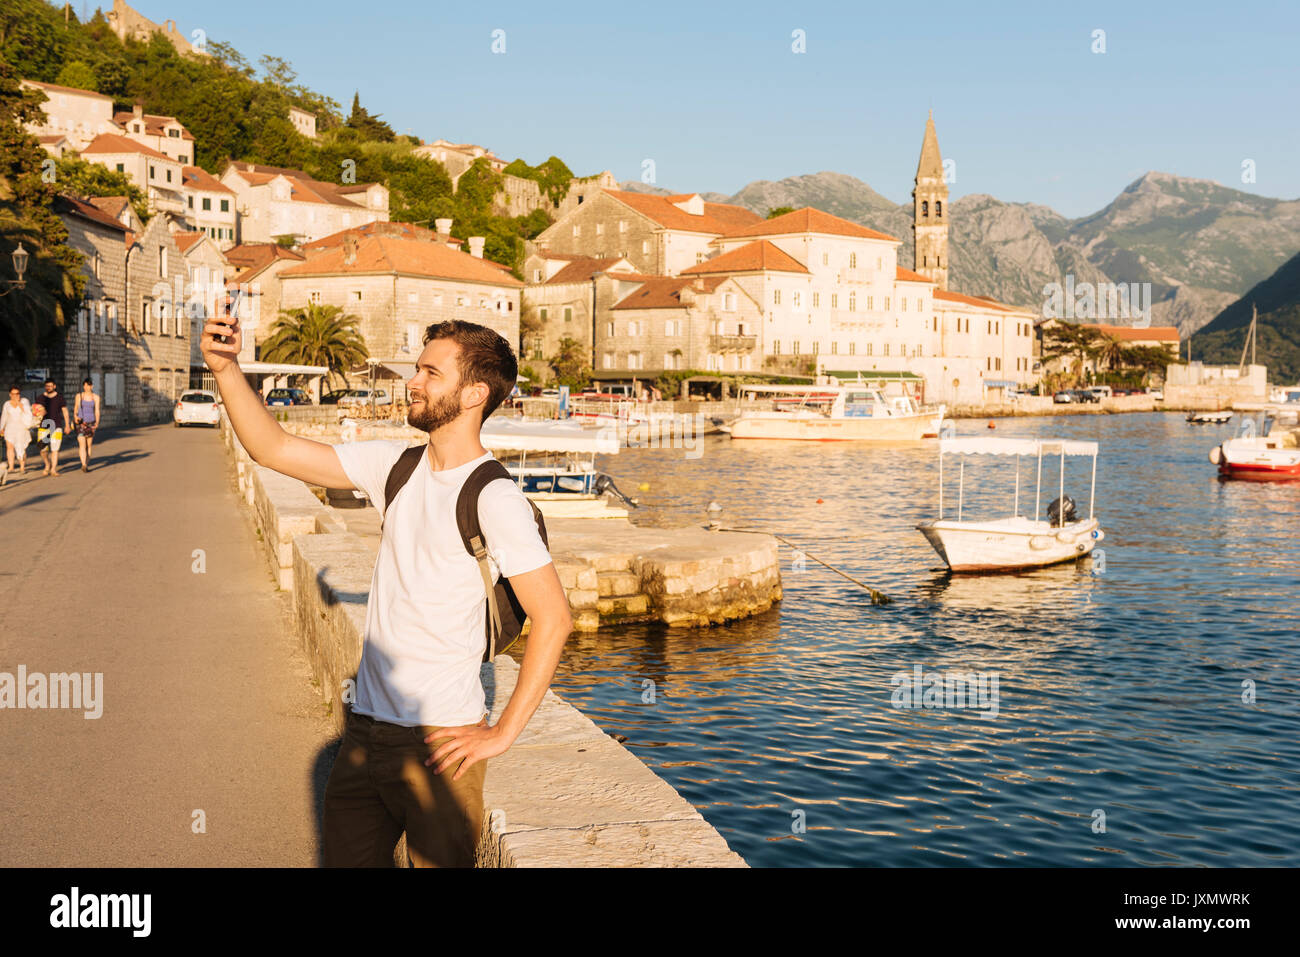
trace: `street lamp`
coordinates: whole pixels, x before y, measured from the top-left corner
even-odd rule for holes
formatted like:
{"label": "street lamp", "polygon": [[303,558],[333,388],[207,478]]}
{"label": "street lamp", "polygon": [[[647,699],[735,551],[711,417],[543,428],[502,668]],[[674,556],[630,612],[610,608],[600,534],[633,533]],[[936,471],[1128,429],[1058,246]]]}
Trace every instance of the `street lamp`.
{"label": "street lamp", "polygon": [[6,280],[10,288],[0,293],[0,298],[16,289],[21,289],[25,287],[24,275],[29,261],[29,255],[20,242],[12,254],[12,264],[17,278],[13,280]]}

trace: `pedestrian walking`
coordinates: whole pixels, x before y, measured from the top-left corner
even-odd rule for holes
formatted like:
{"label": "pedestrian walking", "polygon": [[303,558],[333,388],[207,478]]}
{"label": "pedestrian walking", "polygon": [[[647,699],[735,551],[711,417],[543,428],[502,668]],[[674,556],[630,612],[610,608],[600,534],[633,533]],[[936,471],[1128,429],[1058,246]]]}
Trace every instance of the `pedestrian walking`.
{"label": "pedestrian walking", "polygon": [[30,402],[21,395],[21,390],[16,384],[10,387],[8,399],[0,410],[0,433],[5,443],[5,473],[0,478],[0,484],[6,483],[9,473],[17,462],[20,474],[25,474],[26,451],[31,439],[32,412]]}
{"label": "pedestrian walking", "polygon": [[74,413],[77,429],[77,437],[82,471],[88,473],[95,431],[100,420],[101,398],[94,390],[92,380],[88,378],[83,381],[81,393],[78,397]]}
{"label": "pedestrian walking", "polygon": [[[58,476],[58,458],[64,434],[72,430],[64,397],[58,391],[57,383],[51,378],[47,378],[44,383],[44,391],[32,403],[34,413],[38,400],[44,409],[44,415],[36,423],[38,427],[38,442],[45,467],[44,474]],[[46,433],[43,438],[39,432],[43,427]],[[47,428],[44,424],[47,419],[50,423]]]}
{"label": "pedestrian walking", "polygon": [[[488,760],[510,749],[543,699],[572,625],[568,602],[528,499],[481,445],[481,423],[506,399],[517,377],[517,361],[505,339],[485,326],[455,320],[429,326],[409,389],[408,423],[428,435],[427,442],[408,448],[403,440],[373,440],[333,446],[286,433],[260,402],[238,366],[241,332],[237,317],[218,317],[205,324],[200,346],[240,443],[256,463],[327,489],[363,489],[384,517],[366,616],[364,643],[344,738],[326,786],[323,813],[323,855],[326,866],[391,866],[394,849],[404,831],[413,866],[472,866],[484,821],[483,786]],[[496,725],[489,725],[479,666],[497,631],[497,579],[507,583],[532,624],[516,684]],[[462,523],[474,518],[477,535],[466,537]]]}

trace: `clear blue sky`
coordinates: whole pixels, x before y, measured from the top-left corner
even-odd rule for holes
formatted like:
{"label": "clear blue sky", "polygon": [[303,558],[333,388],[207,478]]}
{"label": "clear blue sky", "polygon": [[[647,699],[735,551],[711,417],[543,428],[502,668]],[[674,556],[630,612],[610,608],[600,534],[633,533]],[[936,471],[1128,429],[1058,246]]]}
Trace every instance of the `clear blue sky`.
{"label": "clear blue sky", "polygon": [[[943,156],[957,162],[953,197],[974,193],[1045,204],[1070,217],[1092,213],[1146,170],[1163,170],[1280,198],[1300,197],[1300,3],[1006,3],[712,3],[559,1],[519,3],[317,0],[313,3],[137,1],[141,13],[234,44],[252,63],[267,52],[293,63],[302,82],[348,106],[354,90],[401,133],[483,144],[507,160],[520,156],[532,163],[557,154],[579,175],[609,169],[621,180],[640,178],[643,159],[654,159],[658,185],[677,191],[735,191],[748,182],[827,170],[852,174],[895,202],[909,198],[927,110],[933,107]],[[1255,160],[1256,183],[1242,184],[1242,161]],[[795,29],[806,31],[806,54],[790,50]],[[506,53],[492,53],[492,31],[505,30]],[[1106,53],[1091,52],[1095,29],[1105,29]]]}

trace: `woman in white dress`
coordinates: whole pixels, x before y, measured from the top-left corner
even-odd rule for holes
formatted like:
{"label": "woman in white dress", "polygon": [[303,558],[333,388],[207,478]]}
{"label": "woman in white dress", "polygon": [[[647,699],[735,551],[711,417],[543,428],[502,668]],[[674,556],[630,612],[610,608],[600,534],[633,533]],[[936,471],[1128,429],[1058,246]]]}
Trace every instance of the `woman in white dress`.
{"label": "woman in white dress", "polygon": [[30,440],[31,412],[28,400],[21,397],[20,389],[15,385],[9,390],[9,398],[0,409],[0,434],[5,439],[6,459],[0,478],[0,485],[7,481],[8,473],[13,467],[16,459],[20,468],[20,474],[25,474],[26,451]]}

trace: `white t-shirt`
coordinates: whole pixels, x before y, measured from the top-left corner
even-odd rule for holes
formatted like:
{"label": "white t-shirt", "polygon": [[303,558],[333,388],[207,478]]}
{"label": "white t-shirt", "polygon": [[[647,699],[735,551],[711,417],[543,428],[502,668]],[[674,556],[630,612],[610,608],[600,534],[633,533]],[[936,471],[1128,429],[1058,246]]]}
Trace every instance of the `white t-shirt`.
{"label": "white t-shirt", "polygon": [[[354,712],[399,725],[461,726],[475,724],[487,715],[479,668],[485,648],[486,590],[476,561],[463,545],[454,516],[457,499],[465,480],[481,464],[493,458],[490,453],[455,468],[435,472],[426,453],[386,514],[368,602],[363,652],[358,674]],[[533,571],[552,561],[537,529],[531,505],[515,483],[501,478],[484,486],[477,507],[494,580]],[[389,471],[409,443],[399,440],[373,440],[334,445],[344,472],[383,514],[385,485]]]}

